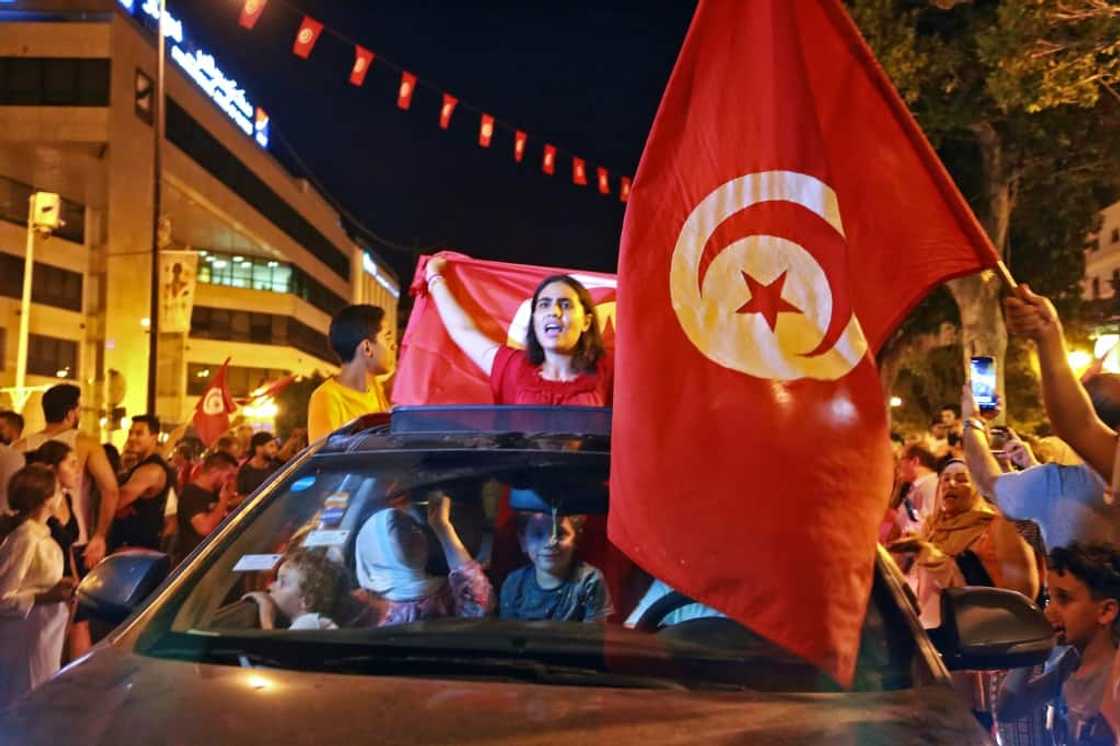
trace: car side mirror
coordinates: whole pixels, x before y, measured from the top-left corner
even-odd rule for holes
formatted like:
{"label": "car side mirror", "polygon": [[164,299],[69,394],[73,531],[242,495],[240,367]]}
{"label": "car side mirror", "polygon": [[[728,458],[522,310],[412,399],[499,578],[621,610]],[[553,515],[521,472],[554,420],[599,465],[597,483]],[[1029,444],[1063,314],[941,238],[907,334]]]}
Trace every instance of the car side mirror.
{"label": "car side mirror", "polygon": [[85,615],[114,625],[118,624],[130,615],[169,574],[171,568],[170,557],[166,554],[146,549],[134,549],[110,555],[87,573],[75,591],[79,607]]}
{"label": "car side mirror", "polygon": [[999,670],[1031,666],[1044,663],[1054,646],[1054,631],[1040,608],[1021,593],[1004,589],[985,587],[963,587],[944,590],[941,595],[941,626],[928,632],[949,670]]}

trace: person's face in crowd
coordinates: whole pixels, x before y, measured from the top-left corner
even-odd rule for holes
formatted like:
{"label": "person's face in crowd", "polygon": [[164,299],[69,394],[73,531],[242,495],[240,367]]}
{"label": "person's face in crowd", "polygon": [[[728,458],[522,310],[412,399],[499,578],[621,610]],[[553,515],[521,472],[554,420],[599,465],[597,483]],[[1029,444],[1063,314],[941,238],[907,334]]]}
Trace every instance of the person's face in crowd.
{"label": "person's face in crowd", "polygon": [[21,437],[21,433],[6,419],[0,418],[0,443],[6,445],[10,445]]}
{"label": "person's face in crowd", "polygon": [[77,455],[72,449],[55,469],[57,479],[61,488],[70,491],[75,491],[78,487],[81,475],[81,468]]}
{"label": "person's face in crowd", "polygon": [[955,515],[967,512],[974,508],[979,498],[972,481],[971,476],[966,466],[960,463],[952,463],[943,470],[940,477],[939,486],[941,493],[941,503],[943,512],[949,515]]}
{"label": "person's face in crowd", "polygon": [[211,492],[217,493],[229,482],[236,479],[237,467],[222,467],[213,469],[208,472],[204,472],[200,480],[203,488]]}
{"label": "person's face in crowd", "polygon": [[582,334],[589,329],[594,320],[592,316],[586,312],[575,290],[566,283],[557,281],[546,285],[539,293],[533,313],[534,332],[542,348],[547,351],[562,353],[570,353],[574,351]]}
{"label": "person's face in crowd", "polygon": [[575,553],[577,533],[572,519],[568,516],[554,517],[550,514],[535,514],[529,520],[520,537],[521,545],[523,550],[537,570],[559,579],[566,578],[569,573]]}
{"label": "person's face in crowd", "polygon": [[264,445],[260,446],[256,449],[256,455],[263,459],[271,461],[276,459],[278,452],[278,446],[277,442],[274,438]]}
{"label": "person's face in crowd", "polygon": [[918,459],[902,457],[899,463],[899,473],[902,480],[906,482],[913,482],[918,478],[917,471]]}
{"label": "person's face in crowd", "polygon": [[397,560],[406,566],[418,570],[426,567],[428,560],[428,540],[421,523],[407,511],[402,509],[395,509],[388,524],[391,542],[395,545]]}
{"label": "person's face in crowd", "polygon": [[1051,571],[1047,579],[1051,599],[1045,609],[1045,613],[1057,635],[1059,644],[1073,646],[1082,652],[1101,627],[1110,627],[1115,621],[1119,607],[1115,599],[1094,600],[1087,585],[1071,573],[1064,571],[1057,572]]}
{"label": "person's face in crowd", "polygon": [[951,409],[944,409],[940,411],[940,417],[941,423],[951,428],[956,423],[957,419],[956,413]]}
{"label": "person's face in crowd", "polygon": [[236,430],[236,434],[237,438],[241,443],[243,450],[248,447],[253,434],[252,426],[246,425],[239,425]]}
{"label": "person's face in crowd", "polygon": [[158,434],[150,431],[147,424],[143,422],[133,422],[130,427],[125,447],[126,451],[138,457],[142,457],[155,451],[158,445]]}
{"label": "person's face in crowd", "polygon": [[235,460],[239,461],[243,452],[243,448],[241,442],[235,438],[224,450],[224,452],[231,456]]}
{"label": "person's face in crowd", "polygon": [[392,372],[395,368],[396,363],[395,352],[396,348],[394,331],[389,324],[382,322],[377,334],[363,341],[359,346],[356,353],[365,360],[367,372],[371,375],[384,375]]}
{"label": "person's face in crowd", "polygon": [[948,429],[944,423],[940,422],[932,424],[931,428],[931,433],[935,439],[942,440],[946,438]]}
{"label": "person's face in crowd", "polygon": [[291,620],[303,614],[307,611],[300,588],[304,578],[302,570],[290,562],[285,562],[280,567],[276,580],[269,585],[268,592],[279,610]]}

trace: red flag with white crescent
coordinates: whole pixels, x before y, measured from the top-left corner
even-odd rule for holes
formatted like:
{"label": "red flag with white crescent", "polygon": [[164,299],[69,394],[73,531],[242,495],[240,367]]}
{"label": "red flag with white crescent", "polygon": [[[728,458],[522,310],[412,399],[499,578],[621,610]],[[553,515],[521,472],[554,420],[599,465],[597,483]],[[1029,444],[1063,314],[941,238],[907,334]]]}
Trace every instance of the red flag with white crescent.
{"label": "red flag with white crescent", "polygon": [[939,282],[995,264],[992,246],[838,0],[700,1],[659,107],[634,182],[622,235],[612,446],[610,536],[637,564],[683,594],[711,606],[823,670],[845,687],[851,684],[871,586],[879,523],[888,502],[893,470],[885,407],[873,356],[913,305]]}
{"label": "red flag with white crescent", "polygon": [[573,157],[572,164],[573,171],[572,173],[573,183],[582,186],[586,186],[588,182],[586,171],[586,165],[584,159],[576,157]]}
{"label": "red flag with white crescent", "polygon": [[597,167],[596,171],[597,175],[598,189],[601,194],[605,195],[609,194],[610,191],[608,170],[603,167]]}
{"label": "red flag with white crescent", "polygon": [[412,97],[414,93],[417,79],[415,75],[407,71],[402,71],[401,79],[398,91],[398,107],[403,110],[408,110],[411,105]]}
{"label": "red flag with white crescent", "polygon": [[478,143],[481,147],[488,148],[490,145],[494,130],[494,117],[488,114],[482,113],[480,121],[480,126]]}
{"label": "red flag with white crescent", "polygon": [[323,25],[319,22],[309,16],[304,16],[303,20],[297,32],[293,47],[293,52],[296,56],[307,59],[311,53],[322,31]]}
{"label": "red flag with white crescent", "polygon": [[228,365],[230,360],[228,357],[217,372],[211,376],[206,389],[198,400],[193,417],[193,424],[201,440],[208,447],[229,429],[229,415],[237,409],[229,390],[226,379]]}
{"label": "red flag with white crescent", "polygon": [[527,133],[518,129],[515,133],[514,150],[515,160],[518,164],[523,160],[527,139]]}
{"label": "red flag with white crescent", "polygon": [[542,157],[542,171],[549,175],[553,175],[555,170],[556,151],[556,147],[550,144],[545,144]]}
{"label": "red flag with white crescent", "polygon": [[264,10],[268,0],[245,0],[239,20],[239,24],[244,28],[251,30],[256,24]]}
{"label": "red flag with white crescent", "polygon": [[367,74],[375,59],[375,55],[372,51],[365,48],[360,45],[355,45],[355,58],[349,80],[352,85],[359,87],[363,85]]}
{"label": "red flag with white crescent", "polygon": [[[570,274],[588,288],[595,303],[595,316],[608,348],[614,347],[615,276],[610,274],[478,260],[453,252],[439,252],[448,262],[442,274],[456,298],[472,317],[479,329],[499,343],[523,348],[531,313],[530,304],[532,294],[540,280],[552,274]],[[410,290],[415,302],[401,344],[401,351],[391,399],[396,404],[493,403],[489,379],[451,340],[427,292],[423,271],[429,256],[421,256]]]}
{"label": "red flag with white crescent", "polygon": [[445,130],[449,128],[451,118],[459,100],[454,96],[445,92],[443,95],[443,101],[440,113],[440,127]]}

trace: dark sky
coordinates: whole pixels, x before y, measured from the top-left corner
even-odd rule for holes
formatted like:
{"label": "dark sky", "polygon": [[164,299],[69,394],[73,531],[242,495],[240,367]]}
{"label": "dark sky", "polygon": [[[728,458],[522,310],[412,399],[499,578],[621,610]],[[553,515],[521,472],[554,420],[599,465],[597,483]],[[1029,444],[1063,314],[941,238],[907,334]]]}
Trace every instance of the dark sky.
{"label": "dark sky", "polygon": [[[656,109],[694,9],[693,1],[557,0],[551,3],[396,0],[272,0],[252,32],[237,25],[241,0],[168,0],[168,8],[182,19],[192,40],[209,50],[271,116],[275,150],[286,140],[330,194],[380,237],[408,248],[452,247],[476,257],[614,271],[624,208],[617,196],[617,174],[633,175]],[[354,49],[324,32],[307,62],[290,53],[301,10],[417,75],[421,81],[409,112],[396,108],[399,73],[377,60],[360,90],[347,83]],[[530,133],[524,163],[513,161],[513,132],[499,127],[489,150],[477,146],[479,119],[466,102]],[[441,92],[424,87],[425,81],[446,89],[461,99],[449,132],[438,127]],[[408,282],[415,257],[384,246],[380,252]],[[540,173],[541,147],[546,140],[562,150],[554,177]],[[580,188],[571,183],[571,153],[588,160],[590,185]],[[595,186],[595,165],[611,168],[613,195],[602,197]]]}

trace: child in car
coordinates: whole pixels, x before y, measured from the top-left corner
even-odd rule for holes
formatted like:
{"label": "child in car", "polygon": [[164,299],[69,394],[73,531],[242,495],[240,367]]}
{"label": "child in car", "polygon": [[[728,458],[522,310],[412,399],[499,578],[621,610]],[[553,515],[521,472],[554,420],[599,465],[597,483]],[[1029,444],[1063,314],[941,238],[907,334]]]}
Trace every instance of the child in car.
{"label": "child in car", "polygon": [[517,513],[517,527],[520,546],[532,563],[511,573],[503,583],[500,594],[500,617],[505,619],[604,622],[613,611],[609,592],[602,571],[575,558],[577,539],[587,517],[549,513]]}
{"label": "child in car", "polygon": [[997,703],[997,714],[1002,719],[1018,719],[1049,704],[1054,704],[1054,743],[1092,745],[1114,743],[1114,735],[1099,710],[1103,696],[1110,683],[1110,669],[1117,650],[1116,629],[1120,612],[1120,549],[1106,544],[1075,544],[1051,550],[1048,565],[1049,603],[1044,612],[1057,633],[1059,643],[1042,673],[1031,677],[1031,669],[1017,669],[1008,674],[1001,687]]}
{"label": "child in car", "polygon": [[277,611],[290,622],[287,628],[291,630],[336,629],[337,626],[330,616],[343,588],[344,576],[343,568],[323,553],[302,548],[291,551],[281,564],[275,581],[269,585],[268,591],[256,591],[246,594],[243,598],[253,600],[258,606],[260,629],[270,630],[276,627]]}

